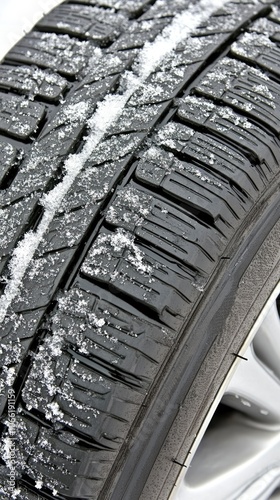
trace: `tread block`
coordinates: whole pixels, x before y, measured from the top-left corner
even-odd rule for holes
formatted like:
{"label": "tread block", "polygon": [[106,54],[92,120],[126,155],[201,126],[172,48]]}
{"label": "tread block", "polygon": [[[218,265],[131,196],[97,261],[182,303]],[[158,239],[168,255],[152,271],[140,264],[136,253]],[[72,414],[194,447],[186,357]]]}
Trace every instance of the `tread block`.
{"label": "tread block", "polygon": [[167,153],[163,150],[153,147],[148,150],[148,151],[137,167],[136,176],[138,179],[154,187],[159,187],[167,194],[178,200],[186,206],[186,211],[189,207],[193,207],[197,211],[197,215],[203,218],[203,214],[208,216],[211,220],[212,224],[216,224],[221,230],[220,221],[226,221],[226,226],[222,232],[232,231],[244,213],[244,208],[240,202],[233,194],[231,187],[228,182],[202,167],[198,167],[194,164],[188,161],[179,160],[171,153]]}
{"label": "tread block", "polygon": [[11,90],[15,90],[21,93],[26,94],[30,97],[39,97],[52,102],[58,101],[67,86],[67,81],[62,77],[54,73],[49,72],[34,68],[27,67],[0,65],[0,88]]}
{"label": "tread block", "polygon": [[253,32],[255,33],[246,33],[239,38],[236,42],[234,42],[231,48],[231,53],[243,60],[257,65],[266,70],[268,70],[274,73],[278,76],[280,76],[279,62],[280,58],[280,48],[267,37],[269,36]]}
{"label": "tread block", "polygon": [[[132,233],[146,243],[152,243],[154,247],[162,250],[184,263],[184,265],[197,269],[201,273],[209,273],[213,267],[222,245],[220,239],[217,234],[213,237],[213,231],[203,227],[203,231],[200,223],[195,217],[191,217],[182,210],[178,210],[171,205],[147,194],[132,186],[129,186],[118,191],[117,196],[114,202],[107,211],[106,217],[106,221],[116,227],[120,227]],[[203,233],[202,238],[197,237]],[[215,236],[218,242],[214,240]],[[207,247],[207,251],[203,250]]]}
{"label": "tread block", "polygon": [[114,42],[110,48],[110,50],[119,51],[131,49],[138,48],[142,47],[146,42],[152,42],[161,31],[169,24],[170,18],[162,18],[164,19],[143,20],[145,21],[137,20],[137,22],[132,22],[126,31]]}
{"label": "tread block", "polygon": [[4,209],[0,210],[1,223],[0,230],[0,258],[4,256],[8,256],[12,251],[18,239],[24,232],[28,224],[30,216],[36,205],[36,199],[32,198],[30,199],[26,199],[10,206]]}
{"label": "tread block", "polygon": [[[62,203],[62,209],[69,213],[70,210],[76,210],[82,207],[84,207],[90,211],[96,211],[100,203],[108,193],[108,183],[110,183],[116,172],[117,168],[117,164],[110,165],[106,163],[101,168],[93,167],[89,167],[82,171],[77,177],[74,184],[70,189]],[[102,178],[102,173],[104,174],[105,178]]]}
{"label": "tread block", "polygon": [[0,130],[9,135],[18,139],[27,140],[37,129],[45,114],[45,107],[38,103],[32,102],[20,97],[0,93]]}
{"label": "tread block", "polygon": [[202,62],[217,50],[217,47],[223,43],[227,39],[227,35],[222,33],[220,34],[212,34],[207,36],[195,37],[190,37],[183,43],[178,44],[173,54],[165,58],[160,67],[159,70],[166,71],[167,73],[176,69],[178,74],[180,70],[185,71],[187,66],[201,61]]}
{"label": "tread block", "polygon": [[173,327],[180,324],[189,307],[191,302],[197,298],[198,286],[197,279],[200,283],[201,278],[198,274],[174,263],[174,259],[168,259],[135,243],[135,236],[122,229],[118,229],[113,234],[103,230],[91,248],[81,270],[87,278],[97,280],[126,295],[129,299],[141,304],[152,311],[156,312],[160,320],[168,326]]}
{"label": "tread block", "polygon": [[83,170],[77,177],[73,186],[69,190],[61,207],[67,211],[83,207],[91,208],[99,203],[107,194],[111,188],[116,177],[123,169],[130,160],[133,155],[143,136],[139,134],[130,133],[111,137],[97,145],[90,158],[85,164]]}
{"label": "tread block", "polygon": [[83,38],[90,39],[101,45],[107,44],[115,39],[119,35],[121,30],[125,27],[126,19],[122,15],[108,11],[108,10],[95,7],[66,4],[63,4],[54,9],[39,22],[38,26],[46,30],[73,35],[81,36]]}
{"label": "tread block", "polygon": [[[270,16],[267,18],[262,18],[258,19],[251,24],[246,31],[250,32],[257,33],[268,36],[272,41],[279,41],[280,30],[279,21],[277,21],[276,17],[272,17],[274,16],[273,11]],[[273,22],[274,18],[276,22]]]}
{"label": "tread block", "polygon": [[167,109],[169,101],[165,101],[167,102],[156,104],[151,104],[140,106],[137,108],[133,106],[126,106],[115,124],[111,126],[106,136],[131,132],[136,132],[147,131],[153,127],[160,118],[161,114]]}
{"label": "tread block", "polygon": [[103,140],[97,145],[90,158],[86,163],[85,166],[86,169],[91,167],[114,162],[125,160],[126,157],[132,157],[135,151],[146,136],[145,134],[139,132],[135,133],[121,133],[117,135],[113,135]]}
{"label": "tread block", "polygon": [[[82,500],[90,499],[97,500],[99,492],[107,475],[116,456],[114,451],[95,448],[89,449],[88,445],[75,436],[62,429],[53,430],[35,421],[26,411],[22,410],[22,414],[17,414],[16,435],[14,441],[14,445],[17,463],[16,464],[18,473],[23,475],[27,473],[31,479],[31,485],[40,491],[43,487],[42,494],[62,498],[78,498]],[[10,470],[7,467],[6,478]],[[7,485],[5,475],[3,483]],[[33,498],[28,493],[27,498]],[[5,446],[5,436],[3,440]],[[86,473],[87,478],[83,477]]]}
{"label": "tread block", "polygon": [[95,149],[90,158],[86,163],[83,170],[77,177],[73,185],[69,190],[64,199],[60,209],[60,213],[55,216],[49,227],[48,232],[44,237],[39,248],[39,253],[47,252],[61,249],[66,247],[70,248],[79,244],[81,240],[88,230],[90,225],[97,214],[101,203],[115,185],[117,179],[131,160],[136,148],[142,140],[142,134],[122,134],[124,135],[114,136],[101,142]]}
{"label": "tread block", "polygon": [[163,71],[157,71],[150,76],[140,88],[136,90],[136,91],[130,99],[128,104],[135,106],[157,103],[169,100],[176,96],[184,84],[184,79],[182,82],[182,76],[184,76],[184,71],[182,71],[183,75],[178,71],[172,71],[167,74]]}
{"label": "tread block", "polygon": [[[94,354],[88,353],[88,355],[76,353],[70,347],[68,352],[60,351],[59,357],[51,354],[49,344],[55,339],[57,343],[57,336],[55,332],[53,337],[46,337],[44,345],[36,359],[24,387],[23,394],[23,400],[28,410],[38,410],[45,415],[46,420],[54,424],[63,425],[72,430],[81,434],[85,439],[90,440],[92,446],[96,445],[101,449],[116,449],[122,444],[129,427],[127,416],[135,417],[145,393],[144,387],[148,385],[142,383],[134,374],[123,372],[116,364],[112,364],[97,357],[98,353],[98,346],[91,348],[96,350]],[[45,376],[38,380],[38,369],[44,369]],[[86,347],[81,347],[83,354]],[[115,354],[114,361],[119,358]],[[59,351],[58,343],[55,350]]]}
{"label": "tread block", "polygon": [[280,10],[279,6],[275,5],[272,6],[272,11],[269,16],[269,19],[273,19],[271,20],[275,21],[280,24]]}
{"label": "tread block", "polygon": [[117,77],[112,76],[101,80],[100,82],[94,82],[90,87],[82,82],[75,92],[60,108],[54,117],[49,123],[39,137],[38,144],[41,147],[56,155],[64,155],[68,154],[73,143],[85,127],[86,120],[93,114],[97,104],[110,90],[115,84]]}
{"label": "tread block", "polygon": [[25,64],[36,65],[40,67],[53,69],[66,76],[77,76],[87,64],[94,47],[90,41],[81,41],[71,38],[67,35],[60,35],[52,33],[47,33],[31,32],[22,39],[7,55],[7,59]]}
{"label": "tread block", "polygon": [[121,75],[125,69],[129,67],[134,59],[134,54],[123,52],[125,53],[119,52],[118,54],[106,52],[101,53],[100,48],[94,50],[87,66],[82,85],[92,85],[92,82],[99,81],[103,78],[115,75]]}
{"label": "tread block", "polygon": [[253,158],[257,158],[260,164],[266,167],[265,175],[271,175],[273,171],[278,171],[280,158],[279,149],[276,139],[267,132],[251,122],[247,118],[240,115],[228,107],[223,106],[219,106],[203,98],[198,98],[187,95],[181,102],[178,112],[178,117],[187,122],[192,124],[206,127],[206,129],[232,142],[248,151]]}
{"label": "tread block", "polygon": [[261,3],[257,4],[254,2],[247,2],[246,0],[239,2],[228,2],[223,5],[223,7],[218,10],[204,21],[194,30],[194,34],[201,36],[201,35],[206,36],[213,33],[231,33],[239,29],[250,19],[263,11],[264,7]]}
{"label": "tread block", "polygon": [[230,59],[224,58],[216,64],[213,68],[194,89],[207,97],[213,97],[220,100],[238,110],[243,111],[250,117],[256,119],[269,126],[278,134],[280,131],[279,119],[280,113],[280,86],[269,79],[265,73],[253,68],[249,67],[244,63]]}
{"label": "tread block", "polygon": [[141,16],[141,20],[148,20],[152,19],[159,18],[174,16],[179,13],[183,10],[188,8],[191,4],[191,0],[174,0],[171,2],[156,2]]}
{"label": "tread block", "polygon": [[78,209],[72,212],[66,212],[55,216],[50,225],[47,232],[42,240],[38,249],[39,254],[42,254],[46,252],[51,252],[65,248],[71,248],[78,245],[85,234],[95,214],[98,212],[99,204],[96,202],[95,206]]}
{"label": "tread block", "polygon": [[99,6],[113,9],[123,11],[134,17],[135,16],[140,14],[144,10],[148,7],[152,0],[127,0],[124,2],[121,0],[75,0],[76,3],[79,3],[91,5],[99,5]]}
{"label": "tread block", "polygon": [[31,149],[29,158],[26,158],[21,165],[21,166],[9,189],[3,190],[0,194],[0,202],[1,206],[5,206],[15,202],[15,201],[20,200],[25,196],[29,196],[30,194],[38,192],[38,199],[40,196],[40,191],[42,191],[52,179],[55,171],[59,165],[59,158],[52,157],[37,147],[37,145]]}
{"label": "tread block", "polygon": [[176,154],[182,155],[187,159],[198,162],[223,178],[236,185],[245,193],[248,198],[256,199],[259,193],[263,188],[264,184],[258,172],[246,157],[224,143],[217,138],[211,137],[196,131],[189,127],[180,123],[173,123],[171,122],[161,128],[155,139],[156,144]]}
{"label": "tread block", "polygon": [[101,203],[113,187],[117,177],[122,171],[126,163],[131,158],[128,156],[124,161],[104,164],[98,168],[89,166],[77,177],[73,187],[68,192],[61,206],[60,211],[54,218],[49,227],[48,231],[45,235],[39,247],[39,253],[48,252],[65,248],[70,248],[79,244],[86,233],[92,221],[97,214]]}
{"label": "tread block", "polygon": [[[147,387],[160,367],[162,362],[175,339],[175,332],[159,325],[140,314],[136,316],[103,299],[75,288],[59,296],[57,309],[49,323],[50,332],[46,334],[35,356],[23,390],[23,402],[25,409],[21,411],[21,417],[17,420],[22,432],[17,431],[17,446],[21,452],[19,456],[26,452],[26,456],[21,460],[30,477],[42,481],[42,486],[63,492],[67,490],[69,497],[81,498],[81,492],[87,483],[84,479],[81,486],[80,480],[86,472],[99,484],[99,479],[107,475],[115,456],[115,452],[119,450],[130,428],[130,421],[136,414],[145,397]],[[31,419],[34,409],[45,413],[47,422],[52,422],[55,429],[46,431],[45,426]],[[79,472],[75,471],[75,480],[71,476],[78,460]],[[96,486],[94,482],[90,484],[91,498]],[[53,468],[49,466],[49,454],[51,450]],[[92,452],[94,459],[90,466],[88,460]],[[82,457],[86,447],[87,463]],[[38,378],[38,369],[42,376]],[[93,468],[89,474],[89,466]]]}
{"label": "tread block", "polygon": [[[71,430],[75,431],[101,449],[118,449],[123,442],[129,428],[128,416],[134,417],[145,397],[147,388],[159,369],[161,363],[174,339],[175,332],[165,329],[147,319],[138,318],[110,303],[78,289],[73,290],[60,296],[58,303],[58,310],[52,318],[50,325],[51,333],[46,335],[34,359],[33,365],[25,383],[23,394],[23,400],[28,410],[36,409],[46,414],[46,418],[54,423],[65,424]],[[45,374],[38,379],[38,370]]]}
{"label": "tread block", "polygon": [[14,301],[14,311],[19,312],[44,307],[48,305],[66,269],[70,262],[73,255],[73,250],[67,250],[63,251],[51,253],[33,260],[26,273],[23,279],[22,291],[20,296]]}
{"label": "tread block", "polygon": [[0,185],[2,184],[4,179],[5,179],[16,162],[18,158],[18,153],[15,147],[11,144],[7,142],[1,141],[0,142]]}
{"label": "tread block", "polygon": [[0,393],[0,415],[2,415],[7,401],[8,389],[13,386],[14,381],[19,372],[22,362],[27,354],[44,311],[42,310],[35,311],[18,314],[12,313],[7,316],[1,325],[0,342],[0,358],[1,370]]}

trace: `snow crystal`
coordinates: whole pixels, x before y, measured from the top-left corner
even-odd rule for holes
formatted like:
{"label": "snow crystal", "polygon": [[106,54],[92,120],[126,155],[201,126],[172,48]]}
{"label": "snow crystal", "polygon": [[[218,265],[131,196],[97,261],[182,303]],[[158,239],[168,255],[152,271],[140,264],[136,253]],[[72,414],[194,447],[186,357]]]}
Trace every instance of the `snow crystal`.
{"label": "snow crystal", "polygon": [[130,225],[129,229],[142,224],[145,217],[147,217],[151,210],[152,206],[152,197],[134,188],[128,187],[119,192],[115,203],[109,207],[106,216],[106,221],[116,225],[123,221]]}
{"label": "snow crystal", "polygon": [[236,54],[246,58],[246,57],[253,58],[259,56],[259,54],[262,54],[265,48],[272,49],[274,48],[274,45],[267,36],[255,33],[245,33],[238,41],[233,43],[232,48],[233,52]]}
{"label": "snow crystal", "polygon": [[[68,191],[79,173],[97,145],[101,142],[107,132],[117,121],[121,115],[127,102],[148,77],[175,48],[179,43],[188,38],[191,33],[216,10],[224,4],[224,0],[201,0],[178,15],[174,19],[153,42],[145,44],[139,55],[138,63],[136,72],[126,72],[126,89],[123,94],[109,95],[99,104],[95,113],[89,120],[90,133],[81,152],[69,156],[64,165],[65,174],[61,182],[45,196],[43,201],[44,211],[40,224],[35,232],[29,231],[14,251],[10,264],[11,277],[0,300],[0,321],[3,321],[10,304],[20,291],[23,277],[42,239]],[[38,41],[39,46],[49,52],[58,47],[71,60],[73,65],[80,63],[83,54],[88,53],[89,47],[88,42],[75,42],[80,52],[79,56],[74,55],[70,39],[67,35],[45,34],[40,34]],[[141,267],[141,255],[135,250],[135,255],[131,258],[135,265]]]}
{"label": "snow crystal", "polygon": [[165,145],[172,148],[176,149],[176,142],[183,147],[186,141],[190,139],[195,133],[195,131],[189,127],[185,126],[183,128],[179,125],[175,123],[170,122],[163,127],[158,133],[156,137],[156,141],[161,145]]}
{"label": "snow crystal", "polygon": [[35,488],[40,489],[43,487],[43,481],[40,479],[38,479],[35,483]]}
{"label": "snow crystal", "polygon": [[[271,101],[271,100],[275,100],[275,98],[268,88],[267,85],[261,84],[257,85],[254,85],[252,89],[253,91]],[[255,96],[256,101],[258,97],[259,96]],[[271,104],[273,103],[268,103],[266,100],[267,104]]]}
{"label": "snow crystal", "polygon": [[[126,251],[125,259],[132,264],[135,269],[142,274],[151,274],[152,270],[152,266],[145,262],[145,254],[134,242],[135,239],[133,235],[122,229],[117,229],[116,233],[108,234],[104,234],[98,237],[90,252],[87,260],[84,264],[82,268],[86,273],[98,275],[106,275],[108,271],[105,266],[101,268],[101,267],[97,265],[92,269],[92,264],[97,262],[96,257],[106,255],[108,263],[117,255],[123,255]],[[110,276],[112,280],[116,279],[118,275],[117,271]],[[108,244],[111,251],[108,253]]]}
{"label": "snow crystal", "polygon": [[[215,122],[216,122],[217,118],[221,118],[226,121],[238,127],[241,127],[245,129],[248,129],[252,127],[252,124],[247,118],[237,114],[230,108],[228,107],[222,107],[218,108],[217,113],[215,113],[211,116],[210,121]],[[228,130],[226,128],[222,127],[223,131],[224,131]],[[218,124],[217,127],[219,126]]]}
{"label": "snow crystal", "polygon": [[64,415],[59,406],[58,403],[54,402],[47,404],[47,407],[45,415],[48,420],[62,420]]}

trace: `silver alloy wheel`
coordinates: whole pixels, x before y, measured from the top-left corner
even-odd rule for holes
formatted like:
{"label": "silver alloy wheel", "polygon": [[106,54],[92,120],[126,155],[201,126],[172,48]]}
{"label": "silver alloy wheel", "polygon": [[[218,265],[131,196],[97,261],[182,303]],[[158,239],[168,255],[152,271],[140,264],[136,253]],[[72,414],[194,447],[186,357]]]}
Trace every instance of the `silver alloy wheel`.
{"label": "silver alloy wheel", "polygon": [[195,458],[186,460],[187,474],[183,469],[169,500],[213,500],[267,500],[280,484],[280,320],[277,302],[280,292],[280,284],[278,284],[256,321],[234,364],[222,386],[198,435],[189,456]]}

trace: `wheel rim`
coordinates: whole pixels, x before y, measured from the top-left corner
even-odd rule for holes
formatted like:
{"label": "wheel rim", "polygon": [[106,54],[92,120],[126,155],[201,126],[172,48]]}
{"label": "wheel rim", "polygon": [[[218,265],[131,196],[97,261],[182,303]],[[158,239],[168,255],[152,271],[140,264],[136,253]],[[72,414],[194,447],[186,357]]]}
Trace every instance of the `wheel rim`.
{"label": "wheel rim", "polygon": [[190,456],[195,458],[186,460],[187,474],[183,470],[169,499],[176,500],[205,500],[206,498],[218,500],[267,500],[280,484],[280,318],[277,302],[280,292],[280,282],[262,310],[216,398],[193,445]]}

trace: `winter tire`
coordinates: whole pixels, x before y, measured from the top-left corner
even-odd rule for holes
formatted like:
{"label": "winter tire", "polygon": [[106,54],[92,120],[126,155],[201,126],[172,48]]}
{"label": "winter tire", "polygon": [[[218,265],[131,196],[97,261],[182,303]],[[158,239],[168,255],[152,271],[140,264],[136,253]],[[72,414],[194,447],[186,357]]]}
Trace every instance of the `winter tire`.
{"label": "winter tire", "polygon": [[[228,492],[219,487],[219,498],[268,498],[280,482],[279,441],[280,409],[280,324],[277,298],[280,291],[279,241],[280,87],[280,8],[267,0],[200,1],[178,0],[69,0],[51,11],[9,52],[0,67],[0,169],[1,368],[0,391],[1,437],[0,491],[3,499],[182,500],[181,484],[194,482],[195,472],[184,475],[190,464],[202,466],[197,446],[211,441],[211,432],[202,436],[222,396],[223,400],[211,423],[219,429],[234,415],[246,413],[252,428],[268,432],[279,445],[270,461],[261,463],[257,475],[244,473],[235,489],[232,478]],[[248,348],[269,379],[268,385],[248,384],[253,372],[247,369]],[[264,330],[273,304],[273,332],[259,342],[259,330]],[[244,397],[238,377],[243,381],[252,388]],[[261,477],[268,481],[260,494],[256,484]],[[208,485],[199,498],[212,495]],[[196,499],[194,489],[189,489],[186,497]],[[237,374],[229,381],[238,361]],[[266,477],[267,467],[275,472]]]}

